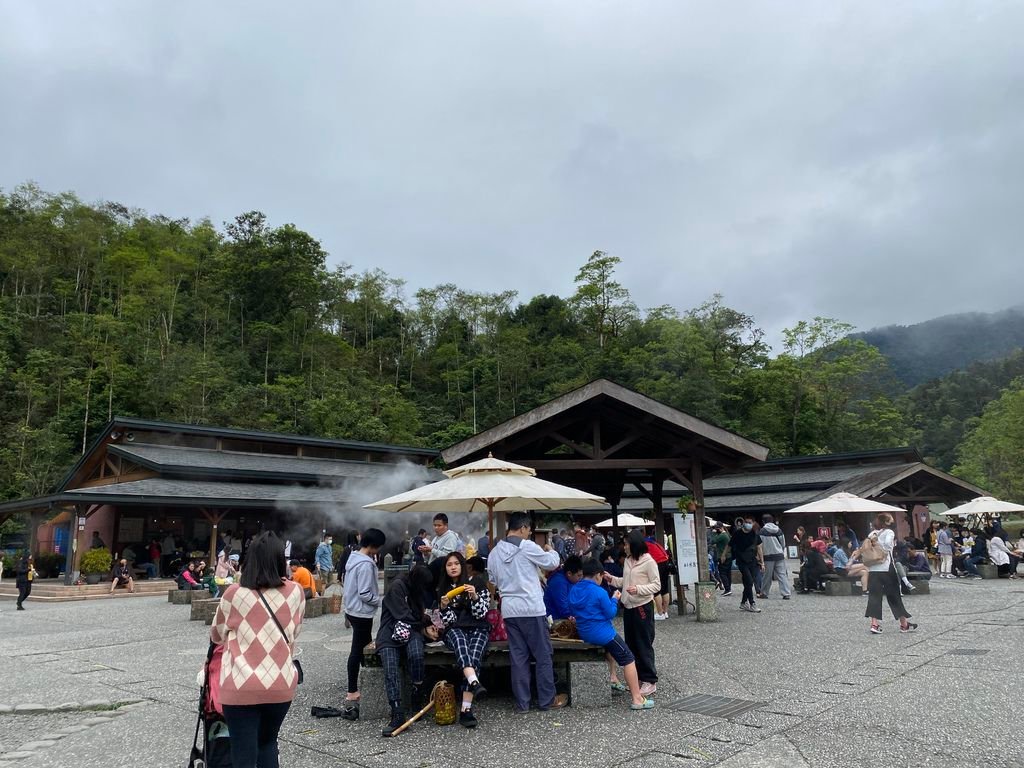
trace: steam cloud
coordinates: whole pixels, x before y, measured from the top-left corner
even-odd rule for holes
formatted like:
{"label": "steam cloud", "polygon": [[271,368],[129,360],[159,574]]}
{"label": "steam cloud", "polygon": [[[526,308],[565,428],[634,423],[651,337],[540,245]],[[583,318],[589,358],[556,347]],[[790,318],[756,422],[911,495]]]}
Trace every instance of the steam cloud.
{"label": "steam cloud", "polygon": [[[391,551],[396,544],[415,535],[420,528],[424,528],[432,535],[432,514],[407,512],[397,513],[363,509],[364,505],[443,479],[436,470],[404,461],[388,466],[373,478],[348,478],[332,485],[337,491],[337,503],[320,505],[311,512],[308,506],[301,507],[281,501],[275,507],[282,517],[280,535],[294,543],[293,555],[299,556],[316,545],[325,530],[334,537],[335,543],[345,544],[345,536],[348,532],[373,527],[381,529],[387,536],[386,551]],[[487,525],[486,512],[478,513],[448,513],[450,527],[460,535],[464,541],[474,540],[485,533]],[[321,486],[328,484],[325,477],[321,482]]]}

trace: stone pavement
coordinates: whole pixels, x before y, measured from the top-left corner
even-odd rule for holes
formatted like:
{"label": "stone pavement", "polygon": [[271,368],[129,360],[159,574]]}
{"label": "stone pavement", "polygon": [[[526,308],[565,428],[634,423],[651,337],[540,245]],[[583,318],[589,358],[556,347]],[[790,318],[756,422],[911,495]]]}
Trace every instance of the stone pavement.
{"label": "stone pavement", "polygon": [[[791,767],[912,766],[1009,768],[1024,765],[1024,743],[1018,729],[1024,718],[1024,698],[1020,694],[1020,661],[1024,643],[1024,584],[1004,581],[934,582],[932,595],[906,599],[921,628],[916,634],[900,635],[890,618],[881,637],[867,634],[863,597],[795,596],[792,601],[763,600],[761,615],[738,611],[738,595],[721,601],[721,622],[703,625],[679,616],[658,624],[656,646],[660,676],[656,710],[634,714],[620,698],[612,708],[512,715],[510,701],[496,696],[481,703],[477,731],[421,723],[394,740],[379,737],[382,721],[315,720],[309,716],[310,705],[335,705],[343,694],[344,660],[350,636],[338,615],[308,621],[300,637],[306,678],[281,733],[282,766],[508,766],[614,766],[660,768],[713,765],[730,768],[753,766]],[[204,657],[208,627],[188,620],[189,609],[156,597],[46,605],[29,602],[25,612],[15,612],[13,601],[0,600],[0,658],[4,659],[0,700],[0,764],[89,768],[119,759],[138,766],[180,766],[185,762],[195,721],[196,675]],[[680,700],[701,693],[758,703],[754,708],[726,718],[682,710]]]}

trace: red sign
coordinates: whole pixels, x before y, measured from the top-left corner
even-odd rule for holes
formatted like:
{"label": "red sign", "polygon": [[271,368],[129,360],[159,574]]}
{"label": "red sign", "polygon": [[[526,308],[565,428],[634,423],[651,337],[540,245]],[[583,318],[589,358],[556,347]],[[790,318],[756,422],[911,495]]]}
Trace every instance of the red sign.
{"label": "red sign", "polygon": [[830,527],[818,527],[818,538],[820,539],[831,538],[832,535]]}

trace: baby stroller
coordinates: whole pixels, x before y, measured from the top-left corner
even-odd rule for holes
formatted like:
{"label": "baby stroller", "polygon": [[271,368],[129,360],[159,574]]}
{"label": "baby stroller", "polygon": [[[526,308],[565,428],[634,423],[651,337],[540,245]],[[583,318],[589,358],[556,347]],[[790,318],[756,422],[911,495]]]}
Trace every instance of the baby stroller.
{"label": "baby stroller", "polygon": [[223,647],[211,642],[203,668],[196,728],[192,742],[192,748],[187,768],[232,768],[232,762],[228,727],[218,709],[220,665]]}

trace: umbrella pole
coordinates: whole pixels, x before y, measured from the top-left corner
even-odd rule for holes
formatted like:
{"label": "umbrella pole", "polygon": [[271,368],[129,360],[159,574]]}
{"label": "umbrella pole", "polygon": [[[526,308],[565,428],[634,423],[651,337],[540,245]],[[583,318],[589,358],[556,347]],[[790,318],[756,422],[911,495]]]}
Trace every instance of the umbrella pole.
{"label": "umbrella pole", "polygon": [[488,525],[489,547],[489,551],[494,549],[494,533],[493,514],[494,502],[487,502],[488,514]]}

